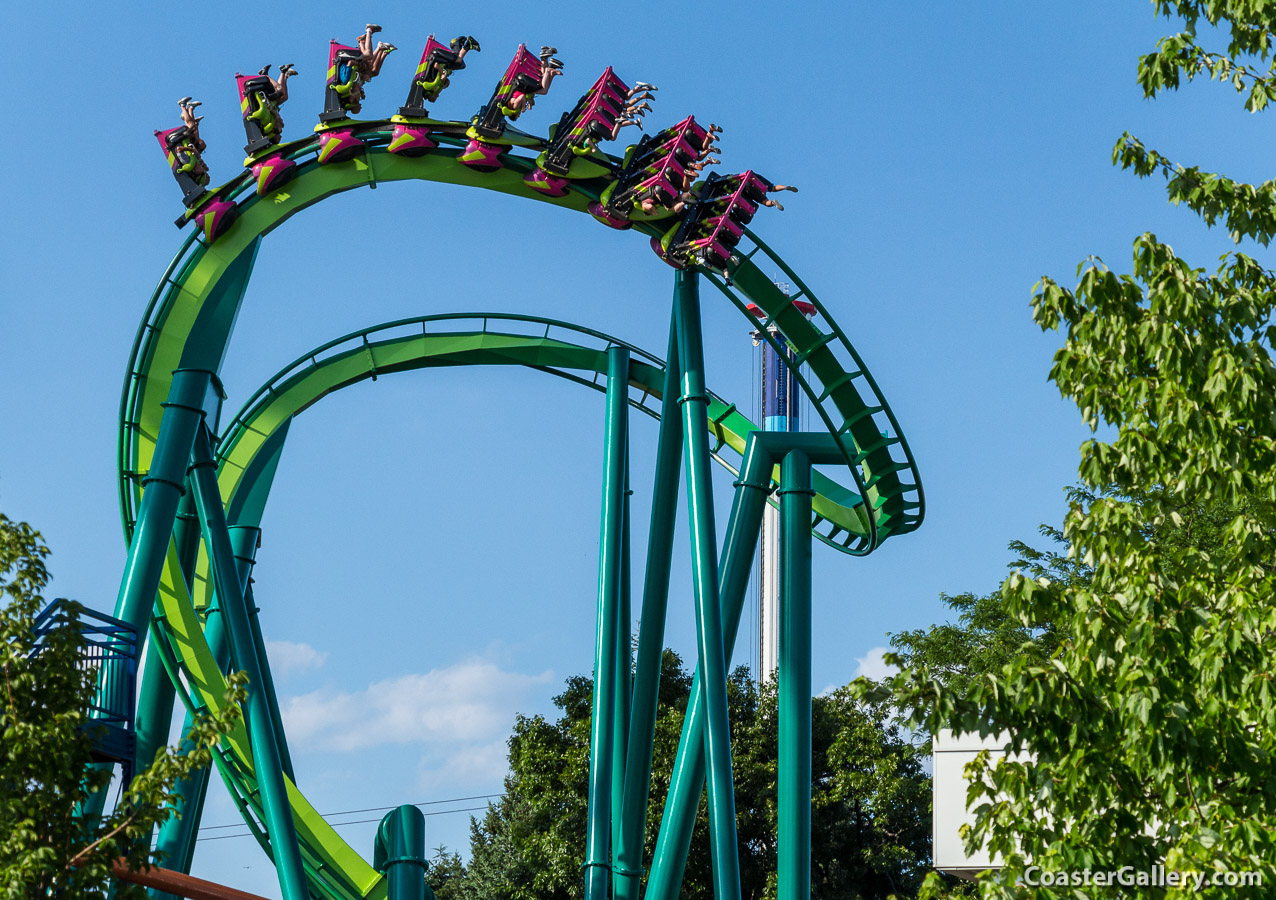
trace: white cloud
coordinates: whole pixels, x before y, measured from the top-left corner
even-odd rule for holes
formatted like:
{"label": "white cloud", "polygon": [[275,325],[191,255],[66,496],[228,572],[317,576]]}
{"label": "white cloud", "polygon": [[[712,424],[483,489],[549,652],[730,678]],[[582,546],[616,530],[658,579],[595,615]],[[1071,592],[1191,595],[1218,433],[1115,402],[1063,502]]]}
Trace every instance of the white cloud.
{"label": "white cloud", "polygon": [[886,663],[883,658],[884,653],[891,652],[890,648],[878,646],[871,649],[862,657],[857,658],[857,664],[856,677],[864,676],[875,680],[879,680],[894,674],[899,671],[897,667]]}
{"label": "white cloud", "polygon": [[469,790],[471,785],[490,790],[494,778],[499,780],[507,770],[507,757],[508,751],[505,734],[495,740],[478,744],[463,744],[438,754],[428,754],[421,759],[417,786],[428,795],[435,796],[460,789]]}
{"label": "white cloud", "polygon": [[272,674],[282,679],[295,672],[321,667],[328,657],[328,653],[319,651],[307,644],[265,639],[265,645]]}
{"label": "white cloud", "polygon": [[343,751],[360,750],[386,744],[420,744],[437,748],[440,755],[481,756],[485,766],[496,742],[500,744],[500,760],[504,759],[504,736],[508,734],[515,715],[533,689],[552,680],[549,670],[536,676],[506,671],[489,662],[473,659],[449,667],[371,683],[364,691],[338,692],[327,688],[287,699],[281,710],[291,746]]}

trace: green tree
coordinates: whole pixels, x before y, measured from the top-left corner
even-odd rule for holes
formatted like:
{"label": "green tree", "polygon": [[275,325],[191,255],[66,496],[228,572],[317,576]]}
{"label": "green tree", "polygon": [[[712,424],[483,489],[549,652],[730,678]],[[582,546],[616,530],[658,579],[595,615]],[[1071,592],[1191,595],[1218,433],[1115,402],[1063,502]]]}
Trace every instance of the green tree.
{"label": "green tree", "polygon": [[[813,700],[813,897],[880,898],[914,893],[929,861],[930,789],[916,752],[892,726],[887,708],[855,701],[846,688]],[[459,895],[466,898],[537,898],[543,900],[581,897],[585,845],[588,762],[592,682],[576,675],[554,701],[562,713],[555,722],[542,717],[519,717],[510,742],[510,770],[504,797],[472,824],[471,860]],[[742,667],[732,674],[729,694],[742,880],[747,898],[774,897],[777,753],[778,735],[775,690],[759,690]],[[645,847],[648,859],[652,853],[692,682],[678,655],[667,649],[664,654]],[[702,800],[681,897],[711,898],[707,808]]]}
{"label": "green tree", "polygon": [[[1069,558],[1086,567],[1087,578],[1074,583],[1029,572],[1013,574],[1001,588],[1007,611],[1026,629],[1055,627],[1059,645],[1049,657],[1017,656],[956,692],[929,662],[912,667],[891,680],[891,696],[917,727],[1010,733],[1014,748],[1032,751],[1035,762],[974,765],[972,791],[978,819],[969,837],[1002,854],[1007,866],[981,886],[986,896],[1130,896],[1129,888],[1028,886],[1023,879],[1030,863],[1050,872],[1166,868],[1205,876],[1205,897],[1267,897],[1276,883],[1276,695],[1273,691],[1276,569],[1276,370],[1271,357],[1276,277],[1245,252],[1229,252],[1214,272],[1188,264],[1152,234],[1134,242],[1133,273],[1119,276],[1095,258],[1082,263],[1074,289],[1043,277],[1033,298],[1033,317],[1042,328],[1065,334],[1049,376],[1097,436],[1081,445],[1080,479],[1092,494],[1075,498],[1063,527]],[[1262,110],[1275,95],[1276,2],[1154,0],[1154,9],[1182,25],[1139,62],[1139,81],[1149,98],[1202,75],[1223,81],[1242,93],[1247,109]],[[1267,244],[1276,232],[1276,183],[1252,185],[1176,163],[1126,133],[1113,151],[1116,163],[1143,176],[1164,174],[1169,198],[1196,211],[1209,225],[1225,222],[1233,240]],[[1261,873],[1263,886],[1212,884],[1215,875]],[[1139,897],[1197,895],[1194,887],[1137,887]]]}
{"label": "green tree", "polygon": [[457,900],[463,896],[461,892],[466,870],[458,853],[449,851],[443,844],[435,849],[434,856],[430,859],[426,877],[427,883],[433,891],[437,900]]}
{"label": "green tree", "polygon": [[[959,695],[966,693],[974,681],[990,673],[997,673],[1013,659],[1031,658],[1043,663],[1059,645],[1059,630],[1053,621],[1045,621],[1029,625],[1013,615],[999,589],[983,595],[968,592],[953,596],[941,594],[941,599],[957,616],[957,621],[890,635],[894,664],[904,669],[925,668],[948,690]],[[1083,583],[1089,579],[1088,568],[1058,550],[1037,550],[1020,541],[1012,541],[1009,548],[1016,557],[1010,568],[1029,572],[1031,576],[1069,584]],[[1038,530],[1056,545],[1067,544],[1060,530],[1043,524]],[[1083,496],[1083,492],[1075,490],[1070,493],[1074,499]]]}
{"label": "green tree", "polygon": [[[44,562],[49,552],[39,532],[0,513],[0,669],[3,675],[3,693],[0,697],[0,879],[0,898],[19,900],[48,896],[106,899],[112,864],[122,858],[134,871],[148,862],[148,843],[142,839],[171,814],[172,785],[191,770],[211,763],[211,746],[235,723],[243,682],[240,676],[231,676],[232,692],[226,714],[203,717],[189,733],[195,750],[180,757],[172,747],[161,750],[150,767],[138,774],[110,813],[91,825],[75,814],[80,804],[109,781],[110,771],[91,767],[91,741],[85,711],[96,689],[95,672],[78,665],[83,641],[75,620],[81,606],[68,603],[56,626],[42,639],[40,653],[34,654],[33,621],[45,602],[40,593],[50,578]],[[146,897],[142,890],[122,885],[115,897]]]}

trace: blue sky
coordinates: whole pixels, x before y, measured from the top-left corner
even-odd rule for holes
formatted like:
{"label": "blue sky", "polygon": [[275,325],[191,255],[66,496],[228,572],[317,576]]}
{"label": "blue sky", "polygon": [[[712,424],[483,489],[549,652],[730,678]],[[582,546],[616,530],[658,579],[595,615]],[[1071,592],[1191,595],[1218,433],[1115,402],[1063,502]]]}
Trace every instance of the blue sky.
{"label": "blue sky", "polygon": [[[653,126],[694,115],[724,125],[723,169],[752,168],[802,191],[755,219],[755,230],[801,274],[851,336],[894,408],[922,469],[930,511],[922,529],[858,560],[816,547],[815,685],[844,684],[873,659],[890,634],[944,619],[940,592],[990,591],[1004,574],[1007,542],[1060,519],[1086,429],[1045,377],[1059,336],[1041,334],[1029,317],[1030,288],[1043,273],[1070,284],[1077,263],[1093,252],[1125,271],[1133,237],[1151,229],[1196,263],[1208,265],[1231,244],[1164,202],[1161,186],[1112,169],[1110,147],[1127,128],[1172,157],[1252,181],[1265,178],[1271,123],[1247,115],[1224,87],[1201,85],[1148,104],[1135,87],[1135,60],[1164,30],[1145,2],[676,4],[486,4],[480,9],[387,2],[357,7],[325,1],[275,4],[278,22],[250,3],[116,7],[53,2],[9,18],[9,34],[39,49],[8,100],[11,137],[0,144],[7,213],[0,221],[0,510],[40,526],[53,549],[54,592],[109,610],[123,563],[113,468],[119,392],[129,348],[148,296],[182,238],[171,225],[181,202],[151,131],[176,125],[179,96],[200,98],[214,182],[235,175],[244,144],[232,74],[268,63],[297,65],[285,116],[292,136],[311,126],[320,107],[328,38],[351,42],[370,19],[400,48],[368,90],[367,116],[394,112],[426,35],[476,34],[484,47],[434,108],[441,118],[466,118],[483,103],[518,42],[557,45],[567,73],[519,125],[541,133],[610,63],[623,78],[659,84]],[[563,678],[591,667],[603,396],[528,371],[448,370],[381,379],[327,399],[296,421],[266,516],[256,584],[302,788],[322,812],[485,795],[500,789],[505,736],[515,713],[547,713]],[[663,356],[672,278],[641,240],[540,205],[450,186],[409,183],[340,195],[297,217],[265,241],[223,372],[232,409],[291,358],[339,334],[401,316],[492,309],[557,317],[616,335]],[[753,357],[745,322],[722,299],[705,293],[708,386],[743,406],[750,401]],[[275,897],[274,872],[249,838],[202,843],[194,872]],[[668,643],[690,659],[695,640],[684,530],[678,546]],[[643,553],[654,422],[634,420],[635,553]],[[430,817],[428,841],[466,848],[466,814]],[[206,824],[232,824],[235,814],[215,783]],[[342,828],[354,846],[370,854],[372,824]],[[719,472],[716,500],[725,514],[731,478]]]}

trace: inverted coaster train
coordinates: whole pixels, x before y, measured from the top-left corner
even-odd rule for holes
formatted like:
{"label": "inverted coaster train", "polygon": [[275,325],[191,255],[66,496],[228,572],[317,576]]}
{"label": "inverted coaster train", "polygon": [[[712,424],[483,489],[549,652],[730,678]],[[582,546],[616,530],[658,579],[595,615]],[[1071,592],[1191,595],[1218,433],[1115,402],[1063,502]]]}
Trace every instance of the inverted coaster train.
{"label": "inverted coaster train", "polygon": [[[425,897],[423,852],[411,806],[386,816],[371,865],[345,843],[297,790],[250,582],[263,512],[292,419],[332,392],[368,379],[435,366],[510,365],[553,374],[606,394],[605,450],[587,848],[583,872],[586,899],[677,897],[697,806],[707,780],[716,897],[740,897],[726,695],[727,675],[765,504],[779,504],[782,532],[780,687],[779,878],[781,900],[805,900],[810,894],[811,537],[850,555],[867,555],[889,537],[914,531],[925,514],[920,477],[900,427],[862,359],[823,305],[795,273],[747,227],[778,186],[753,172],[701,178],[721,129],[686,118],[613,156],[598,148],[649,110],[653,85],[628,86],[610,67],[542,139],[510,125],[545,93],[563,67],[547,46],[538,57],[521,45],[488,103],[468,121],[434,120],[426,111],[479,44],[468,36],[444,45],[429,37],[403,105],[389,120],[353,120],[392,45],[372,43],[375,25],[353,47],[332,42],[320,126],[302,140],[284,143],[281,109],[294,68],[237,79],[248,142],[244,173],[212,189],[192,98],[182,99],[183,126],[157,132],[187,208],[177,222],[196,226],[163,275],[136,334],[121,402],[118,461],[122,522],[130,549],[114,615],[149,635],[137,699],[137,759],[150,760],[166,738],[177,701],[189,716],[224,703],[225,672],[243,669],[251,679],[243,724],[219,747],[214,766],[260,844],[275,864],[285,900]],[[360,330],[305,353],[262,386],[220,431],[222,361],[264,237],[296,213],[342,191],[411,179],[480,187],[584,213],[613,228],[641,233],[676,272],[666,361],[600,332],[554,320],[494,313],[450,313],[395,321]],[[705,387],[699,289],[702,277],[726,296],[787,361],[823,431],[769,434]],[[685,460],[698,651],[696,676],[653,858],[642,852],[678,486]],[[628,411],[630,407],[660,420],[638,645],[630,649]],[[207,771],[179,786],[181,817],[166,823],[157,839],[163,866],[189,873],[209,775]],[[714,459],[737,475],[734,501],[719,553],[709,468]],[[812,465],[844,465],[854,487],[843,487]],[[788,295],[763,274],[757,255],[797,289]]]}

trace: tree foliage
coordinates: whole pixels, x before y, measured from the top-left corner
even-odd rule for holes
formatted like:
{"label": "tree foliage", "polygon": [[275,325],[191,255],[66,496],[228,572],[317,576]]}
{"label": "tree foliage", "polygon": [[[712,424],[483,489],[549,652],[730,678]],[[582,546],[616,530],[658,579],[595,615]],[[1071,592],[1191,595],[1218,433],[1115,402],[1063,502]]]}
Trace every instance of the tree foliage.
{"label": "tree foliage", "polygon": [[[32,625],[45,600],[40,593],[50,578],[44,562],[49,551],[38,531],[0,515],[0,668],[4,677],[0,703],[0,889],[0,899],[15,900],[43,897],[106,898],[112,865],[122,857],[133,870],[147,864],[151,829],[171,815],[172,785],[188,773],[211,762],[211,747],[234,723],[243,693],[243,677],[231,676],[231,702],[224,713],[200,717],[188,736],[194,750],[184,756],[167,747],[135,778],[108,815],[89,823],[76,812],[91,794],[107,788],[111,770],[91,767],[92,743],[85,712],[96,689],[95,671],[79,666],[82,638],[76,623],[79,605],[66,604],[57,624],[42,640],[36,654]],[[145,892],[125,885],[116,889],[115,897],[146,897]]]}
{"label": "tree foliage", "polygon": [[[1096,434],[1081,446],[1080,479],[1089,493],[1073,498],[1063,529],[1069,559],[1084,567],[1088,577],[1076,582],[1033,571],[1014,573],[1001,588],[1005,608],[1024,629],[1057,628],[1058,645],[1048,657],[1023,653],[955,691],[939,666],[925,660],[892,679],[891,694],[916,726],[1011,735],[1013,748],[1031,751],[1036,761],[992,766],[985,757],[970,768],[976,823],[968,837],[1003,855],[1006,868],[982,885],[986,896],[1086,897],[1122,896],[1120,887],[1027,887],[1022,880],[1030,863],[1052,872],[1167,869],[1204,875],[1206,897],[1268,897],[1276,884],[1276,695],[1273,691],[1276,569],[1276,370],[1271,357],[1276,278],[1245,252],[1229,252],[1213,271],[1190,264],[1150,233],[1135,240],[1132,272],[1119,276],[1095,258],[1082,263],[1073,289],[1043,277],[1033,297],[1033,316],[1042,329],[1064,335],[1049,376]],[[1155,0],[1155,9],[1184,26],[1139,62],[1139,81],[1149,98],[1203,74],[1241,84],[1249,109],[1262,110],[1271,96],[1276,4],[1262,0]],[[1232,239],[1266,245],[1276,231],[1276,185],[1251,185],[1174,163],[1127,134],[1118,141],[1115,162],[1144,176],[1162,172],[1171,202],[1188,204],[1209,225],[1224,221]],[[1250,871],[1262,874],[1262,887],[1212,885],[1214,876]],[[1140,897],[1196,895],[1194,886],[1139,887]]]}
{"label": "tree foliage", "polygon": [[[882,898],[915,892],[929,863],[930,787],[915,750],[892,728],[888,709],[858,702],[844,689],[813,699],[812,897]],[[582,896],[592,681],[576,675],[554,701],[562,713],[554,722],[539,716],[518,718],[510,744],[510,773],[503,798],[472,824],[471,860],[463,878],[451,880],[439,900],[524,900],[565,900]],[[742,667],[731,675],[729,693],[741,872],[746,898],[774,898],[778,724],[776,693],[771,687],[759,690]],[[692,681],[676,653],[664,651],[644,858],[651,859]],[[707,808],[702,798],[681,895],[685,898],[711,898]]]}

